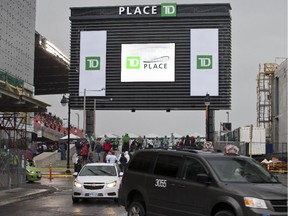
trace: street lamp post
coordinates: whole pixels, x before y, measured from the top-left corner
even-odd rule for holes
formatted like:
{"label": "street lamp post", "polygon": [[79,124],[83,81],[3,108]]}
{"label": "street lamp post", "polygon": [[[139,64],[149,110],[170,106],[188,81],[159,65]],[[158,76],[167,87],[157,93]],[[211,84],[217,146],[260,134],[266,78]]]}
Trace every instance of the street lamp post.
{"label": "street lamp post", "polygon": [[93,108],[94,112],[94,134],[96,137],[96,99],[94,99],[94,110]]}
{"label": "street lamp post", "polygon": [[209,134],[209,112],[210,100],[210,96],[207,92],[205,98],[205,100],[204,98],[206,109],[206,113],[205,111],[206,115],[206,141],[210,141],[209,138],[210,137]]}
{"label": "street lamp post", "polygon": [[79,113],[75,113],[77,116],[77,130],[79,130]]}
{"label": "street lamp post", "polygon": [[70,107],[70,97],[66,98],[64,94],[63,97],[61,100],[61,102],[62,106],[66,106],[67,102],[68,104],[68,137],[67,142],[68,140],[67,153],[67,168],[66,173],[69,174],[71,173],[70,168],[70,163],[69,165],[70,161],[70,116],[71,112]]}
{"label": "street lamp post", "polygon": [[86,87],[84,90],[84,95],[83,110],[83,134],[85,137],[86,131]]}

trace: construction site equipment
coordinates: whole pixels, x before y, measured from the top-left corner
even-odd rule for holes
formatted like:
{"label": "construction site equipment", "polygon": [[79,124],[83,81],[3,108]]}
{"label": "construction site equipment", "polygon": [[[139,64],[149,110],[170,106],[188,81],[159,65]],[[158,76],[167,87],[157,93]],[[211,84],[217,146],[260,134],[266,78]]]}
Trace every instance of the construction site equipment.
{"label": "construction site equipment", "polygon": [[274,76],[274,74],[278,66],[276,63],[265,63],[263,68],[259,65],[259,72],[257,76],[257,127],[261,127],[266,128],[266,139],[271,142],[272,132],[272,102],[271,98],[272,92],[272,84]]}

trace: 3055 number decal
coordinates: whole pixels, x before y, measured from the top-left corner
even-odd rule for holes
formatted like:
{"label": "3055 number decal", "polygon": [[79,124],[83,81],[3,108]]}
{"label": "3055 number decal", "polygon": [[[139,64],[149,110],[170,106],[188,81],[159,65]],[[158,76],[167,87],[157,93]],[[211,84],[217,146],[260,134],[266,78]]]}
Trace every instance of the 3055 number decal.
{"label": "3055 number decal", "polygon": [[167,186],[167,180],[163,179],[155,179],[155,187],[159,187],[166,188]]}

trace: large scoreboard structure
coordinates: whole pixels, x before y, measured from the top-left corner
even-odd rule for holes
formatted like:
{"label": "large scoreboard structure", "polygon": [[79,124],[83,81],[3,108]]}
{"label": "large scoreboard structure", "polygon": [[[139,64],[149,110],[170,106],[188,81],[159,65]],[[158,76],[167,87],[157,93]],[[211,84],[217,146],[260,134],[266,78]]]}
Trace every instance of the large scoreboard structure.
{"label": "large scoreboard structure", "polygon": [[205,110],[204,98],[206,94],[210,94],[210,108],[214,110],[227,110],[231,108],[231,27],[230,4],[186,4],[164,3],[160,5],[146,5],[99,7],[71,8],[71,47],[69,80],[68,87],[70,95],[70,105],[72,109],[82,109],[85,103],[85,110],[147,110]]}

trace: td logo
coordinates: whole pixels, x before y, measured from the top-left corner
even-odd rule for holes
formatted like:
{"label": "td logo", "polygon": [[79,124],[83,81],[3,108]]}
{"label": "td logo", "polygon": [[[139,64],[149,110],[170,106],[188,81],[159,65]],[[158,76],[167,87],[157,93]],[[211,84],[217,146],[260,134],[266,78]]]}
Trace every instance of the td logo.
{"label": "td logo", "polygon": [[140,56],[128,56],[126,59],[126,68],[129,69],[140,69]]}
{"label": "td logo", "polygon": [[212,55],[198,55],[197,58],[197,69],[212,69]]}
{"label": "td logo", "polygon": [[85,60],[85,70],[100,70],[100,57],[94,56],[96,57],[86,57]]}
{"label": "td logo", "polygon": [[176,3],[162,3],[161,6],[161,17],[176,17],[177,12],[176,11]]}

